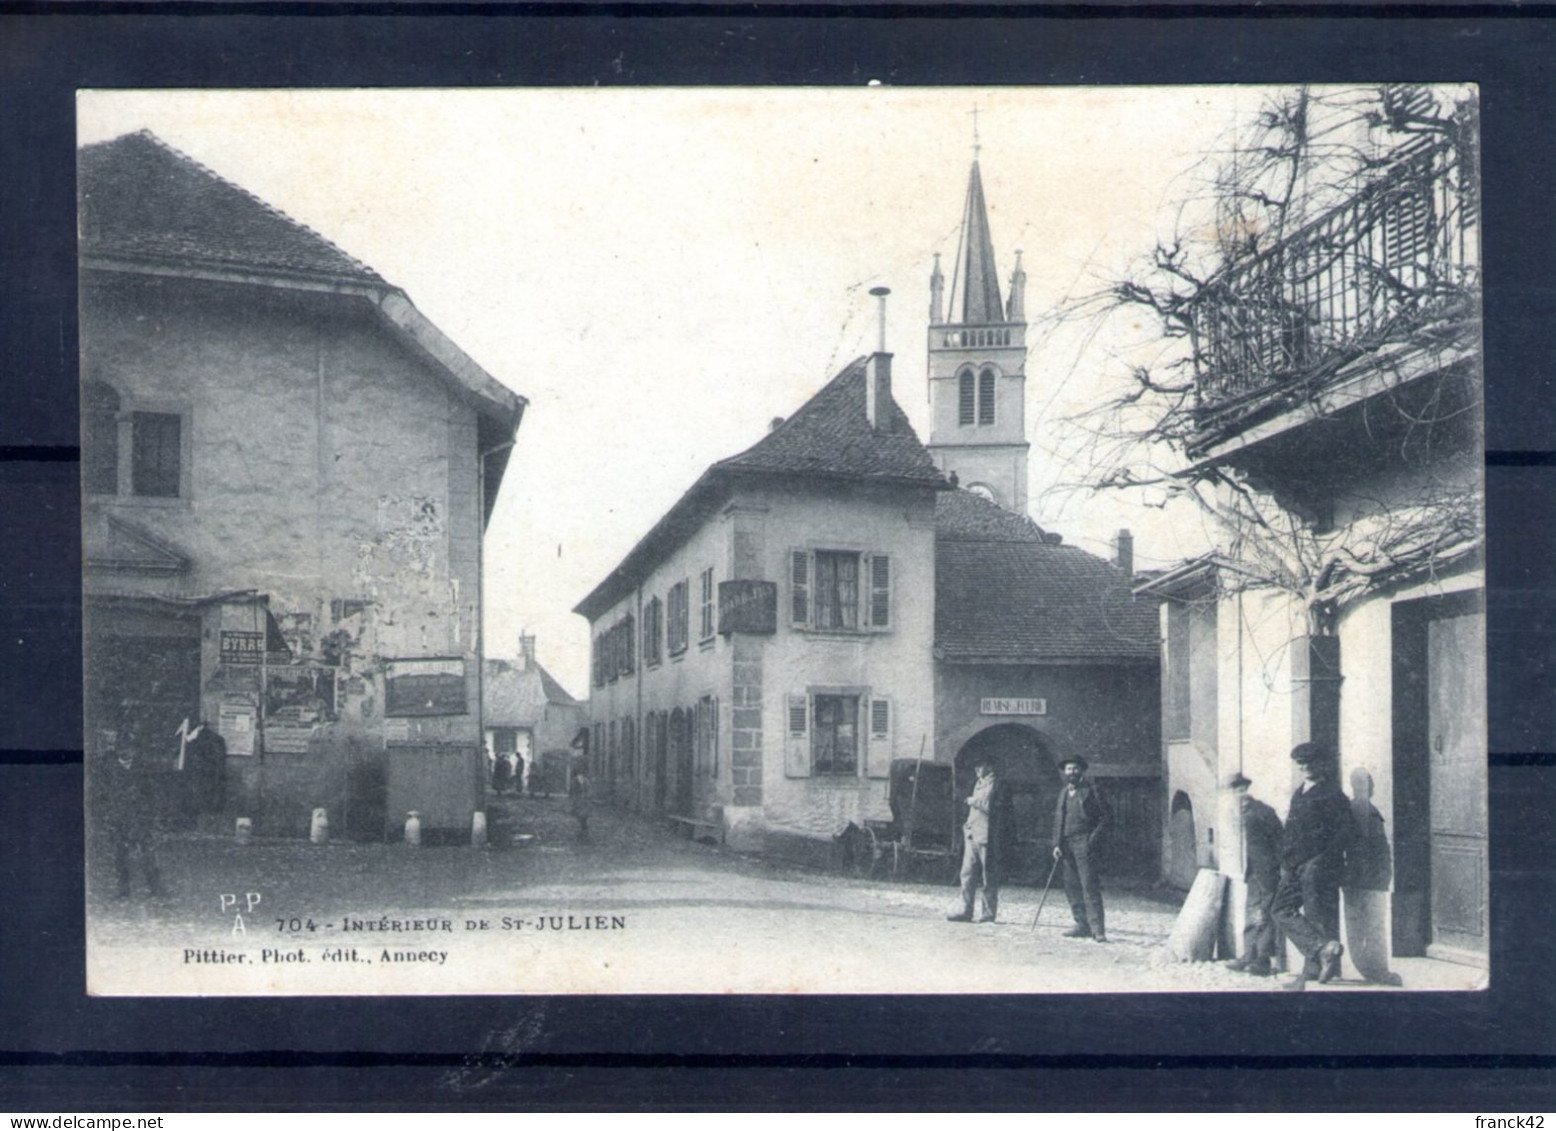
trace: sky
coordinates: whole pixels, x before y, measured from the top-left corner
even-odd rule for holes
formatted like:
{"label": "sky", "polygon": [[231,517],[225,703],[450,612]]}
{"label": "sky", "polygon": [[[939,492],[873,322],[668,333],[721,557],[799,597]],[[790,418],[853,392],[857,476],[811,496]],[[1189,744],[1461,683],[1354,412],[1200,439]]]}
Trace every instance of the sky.
{"label": "sky", "polygon": [[937,251],[950,275],[977,127],[979,156],[1003,294],[1019,247],[1028,276],[1027,418],[1033,519],[1103,557],[1116,529],[1132,529],[1138,569],[1163,566],[1208,549],[1211,537],[1197,516],[1131,499],[1060,489],[1075,479],[1076,417],[1108,397],[1127,359],[1152,350],[1151,326],[1125,318],[1090,324],[1056,314],[1120,277],[1203,196],[1206,159],[1260,102],[1257,88],[872,88],[534,89],[301,91],[81,91],[77,101],[81,144],[143,128],[315,230],[389,279],[485,370],[530,401],[486,539],[486,655],[516,655],[520,631],[537,634],[540,660],[576,695],[588,694],[588,626],[571,611],[710,463],[748,447],[878,339],[874,286],[889,286],[887,329],[895,397],[927,440],[926,336],[929,274]]}

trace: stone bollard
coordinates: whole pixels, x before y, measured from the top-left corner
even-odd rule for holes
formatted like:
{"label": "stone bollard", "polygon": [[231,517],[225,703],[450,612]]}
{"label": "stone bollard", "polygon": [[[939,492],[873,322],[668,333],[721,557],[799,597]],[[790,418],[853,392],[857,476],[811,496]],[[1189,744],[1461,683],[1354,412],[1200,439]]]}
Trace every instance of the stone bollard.
{"label": "stone bollard", "polygon": [[487,824],[485,811],[475,811],[472,820],[471,843],[472,847],[485,847],[487,843]]}
{"label": "stone bollard", "polygon": [[418,811],[408,811],[407,818],[404,828],[404,839],[406,844],[417,847],[421,846],[421,824]]}
{"label": "stone bollard", "polygon": [[329,840],[329,822],[326,807],[313,809],[310,833],[310,842],[316,845],[326,845]]}
{"label": "stone bollard", "polygon": [[249,845],[252,835],[252,820],[247,817],[237,817],[235,825],[235,840],[238,845]]}

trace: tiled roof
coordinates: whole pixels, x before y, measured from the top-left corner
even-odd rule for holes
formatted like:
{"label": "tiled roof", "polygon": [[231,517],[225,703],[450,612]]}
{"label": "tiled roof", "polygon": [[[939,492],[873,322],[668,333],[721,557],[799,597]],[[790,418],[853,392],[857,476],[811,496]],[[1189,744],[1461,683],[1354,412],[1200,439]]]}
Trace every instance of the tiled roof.
{"label": "tiled roof", "polygon": [[944,481],[895,399],[887,399],[884,428],[872,428],[866,417],[866,359],[860,358],[851,363],[772,432],[746,451],[713,465],[723,470],[917,482],[930,487],[940,487]]}
{"label": "tiled roof", "polygon": [[1006,509],[968,490],[961,489],[939,493],[936,499],[936,540],[1019,542],[1040,542],[1051,537],[1029,518]]}
{"label": "tiled roof", "polygon": [[574,611],[591,619],[607,609],[697,529],[738,476],[810,477],[888,483],[944,490],[948,485],[894,399],[887,398],[884,429],[871,428],[866,415],[866,358],[854,360],[780,425],[747,450],[712,464],[599,585],[574,607]]}
{"label": "tiled roof", "polygon": [[482,692],[484,721],[487,726],[514,727],[532,726],[541,721],[546,705],[577,706],[578,702],[538,663],[522,669],[505,660],[486,660]]}
{"label": "tiled roof", "polygon": [[1133,599],[1128,580],[1115,566],[1076,547],[1063,545],[1045,536],[1036,524],[962,490],[937,500],[936,585],[936,656],[951,662],[1022,663],[1061,662],[1147,662],[1158,658],[1158,616],[1154,601]]}
{"label": "tiled roof", "polygon": [[147,130],[81,148],[77,158],[82,250],[85,254],[223,268],[253,269],[343,279],[381,287],[385,281],[375,272],[309,228],[163,142]]}

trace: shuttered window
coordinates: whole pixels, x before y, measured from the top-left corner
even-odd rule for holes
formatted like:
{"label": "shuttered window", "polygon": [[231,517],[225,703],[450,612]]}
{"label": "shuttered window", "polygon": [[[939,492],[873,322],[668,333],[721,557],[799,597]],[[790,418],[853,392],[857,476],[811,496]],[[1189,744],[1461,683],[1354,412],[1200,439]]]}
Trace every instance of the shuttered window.
{"label": "shuttered window", "polygon": [[869,740],[866,755],[866,774],[872,778],[888,778],[894,747],[892,730],[894,725],[892,702],[887,698],[878,696],[869,698]]}
{"label": "shuttered window", "polygon": [[820,549],[791,551],[791,626],[824,632],[886,631],[892,626],[892,562],[889,554]]}
{"label": "shuttered window", "polygon": [[689,583],[683,580],[671,588],[668,595],[668,621],[667,632],[669,653],[674,656],[685,650],[688,645],[689,621]]}
{"label": "shuttered window", "polygon": [[701,613],[700,620],[700,641],[710,640],[715,634],[715,597],[714,570],[710,567],[702,572],[700,582]]}
{"label": "shuttered window", "polygon": [[791,623],[797,627],[803,627],[809,624],[809,553],[803,550],[796,550],[791,553]]}
{"label": "shuttered window", "polygon": [[787,737],[784,748],[784,767],[786,777],[810,777],[811,754],[808,739],[808,726],[809,700],[805,694],[789,695],[787,700],[786,719]]}
{"label": "shuttered window", "polygon": [[976,389],[974,375],[969,371],[961,373],[958,380],[958,404],[959,408],[958,421],[960,425],[971,425],[975,423],[976,413]]}
{"label": "shuttered window", "polygon": [[891,626],[891,559],[889,555],[876,553],[868,557],[869,595],[869,626],[875,630],[885,630]]}
{"label": "shuttered window", "polygon": [[991,425],[995,423],[995,375],[992,369],[986,368],[980,373],[978,383],[978,424],[983,425]]}
{"label": "shuttered window", "polygon": [[660,663],[662,656],[663,603],[656,596],[644,606],[642,633],[642,653],[645,664],[650,666]]}
{"label": "shuttered window", "polygon": [[870,729],[872,740],[883,740],[890,738],[890,704],[888,700],[883,698],[875,698],[870,701]]}

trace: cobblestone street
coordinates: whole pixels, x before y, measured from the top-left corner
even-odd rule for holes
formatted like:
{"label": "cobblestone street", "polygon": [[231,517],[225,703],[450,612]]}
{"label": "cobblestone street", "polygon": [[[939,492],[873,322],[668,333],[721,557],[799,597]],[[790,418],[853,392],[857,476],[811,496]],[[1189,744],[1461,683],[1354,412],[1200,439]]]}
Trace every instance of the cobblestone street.
{"label": "cobblestone street", "polygon": [[[1277,983],[1231,973],[1217,964],[1165,964],[1161,952],[1178,909],[1158,892],[1110,890],[1107,945],[1061,937],[1070,919],[1062,891],[1051,892],[1037,930],[1030,929],[1040,891],[1024,887],[1006,889],[998,924],[947,923],[956,895],[949,884],[862,878],[751,858],[682,838],[653,822],[597,805],[587,841],[578,841],[563,799],[491,799],[494,846],[487,849],[261,840],[241,847],[227,837],[184,835],[164,838],[160,854],[171,893],[165,900],[111,901],[111,862],[94,853],[89,964],[94,992],[114,992],[151,979],[170,994],[280,993],[645,992],[1011,992],[1268,990]],[[1449,988],[1456,975],[1466,987],[1473,972],[1426,962],[1432,978],[1406,972],[1410,988]]]}

